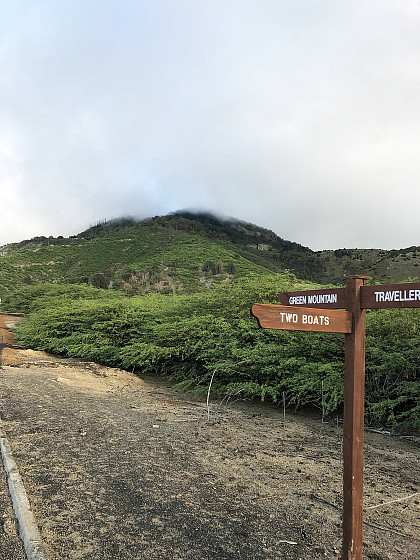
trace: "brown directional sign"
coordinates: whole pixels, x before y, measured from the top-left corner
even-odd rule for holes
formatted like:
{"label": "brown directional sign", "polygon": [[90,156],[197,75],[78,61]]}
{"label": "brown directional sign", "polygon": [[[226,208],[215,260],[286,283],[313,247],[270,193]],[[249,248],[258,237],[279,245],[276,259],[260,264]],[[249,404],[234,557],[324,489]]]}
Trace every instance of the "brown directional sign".
{"label": "brown directional sign", "polygon": [[369,286],[362,286],[360,291],[361,295],[361,309],[376,308],[411,308],[420,307],[420,283],[401,283],[399,284]]}
{"label": "brown directional sign", "polygon": [[251,309],[253,316],[256,317],[261,328],[284,330],[293,330],[323,332],[351,333],[351,313],[344,311],[295,307],[266,304],[254,304]]}
{"label": "brown directional sign", "polygon": [[343,426],[343,533],[342,558],[348,560],[363,560],[363,465],[365,368],[366,308],[420,308],[420,282],[412,283],[366,286],[365,282],[370,277],[355,275],[346,277],[346,288],[326,289],[279,293],[279,300],[282,305],[253,304],[252,313],[258,320],[260,327],[271,329],[329,332],[345,333],[344,417]]}
{"label": "brown directional sign", "polygon": [[293,292],[284,292],[279,294],[278,297],[279,301],[284,305],[332,309],[346,309],[346,288],[335,288],[333,289],[329,289],[309,290]]}

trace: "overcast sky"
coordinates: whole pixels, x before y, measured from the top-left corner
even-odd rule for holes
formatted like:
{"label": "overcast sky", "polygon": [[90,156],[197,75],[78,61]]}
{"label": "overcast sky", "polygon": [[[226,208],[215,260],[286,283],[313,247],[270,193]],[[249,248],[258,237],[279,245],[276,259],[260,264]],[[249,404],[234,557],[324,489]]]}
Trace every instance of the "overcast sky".
{"label": "overcast sky", "polygon": [[42,235],[74,235],[103,219],[128,215],[143,218],[189,208],[211,210],[271,229],[282,237],[318,250],[326,248],[397,248],[420,244],[420,0],[0,0],[0,245]]}

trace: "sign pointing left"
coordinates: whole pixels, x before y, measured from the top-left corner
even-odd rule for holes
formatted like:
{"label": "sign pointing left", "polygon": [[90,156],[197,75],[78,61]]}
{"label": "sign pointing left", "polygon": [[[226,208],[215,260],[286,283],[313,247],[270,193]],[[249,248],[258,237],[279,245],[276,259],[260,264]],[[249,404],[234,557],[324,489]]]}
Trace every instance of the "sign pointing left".
{"label": "sign pointing left", "polygon": [[310,331],[321,332],[350,333],[352,326],[352,317],[350,312],[338,310],[309,308],[288,306],[267,304],[253,304],[251,310],[252,314],[258,321],[260,327],[269,329]]}

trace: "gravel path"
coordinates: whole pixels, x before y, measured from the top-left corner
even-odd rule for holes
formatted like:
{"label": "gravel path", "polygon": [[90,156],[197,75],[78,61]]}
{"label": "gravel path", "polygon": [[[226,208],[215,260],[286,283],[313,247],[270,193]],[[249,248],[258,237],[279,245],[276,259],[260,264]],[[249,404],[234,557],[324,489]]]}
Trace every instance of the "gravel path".
{"label": "gravel path", "polygon": [[[66,378],[58,377],[56,370],[5,368],[2,373],[2,402],[8,402],[7,410],[2,411],[7,431],[40,527],[50,558],[114,560],[139,558],[180,560],[215,558],[219,560],[273,558],[298,558],[325,558],[325,548],[312,542],[301,520],[288,519],[280,504],[273,509],[264,507],[264,491],[241,484],[230,458],[232,450],[209,449],[206,444],[206,431],[229,435],[227,427],[220,423],[206,424],[204,407],[194,403],[171,400],[163,390],[159,408],[167,418],[158,417],[147,393],[143,394],[141,384],[124,397],[110,391],[102,392],[70,385]],[[219,466],[220,451],[226,455]]]}
{"label": "gravel path", "polygon": [[[62,360],[26,349],[4,354],[4,364],[0,372],[0,413],[50,560],[198,560],[310,560],[338,558],[341,541],[342,474],[341,429],[333,424],[321,424],[320,419],[287,414],[285,428],[278,408],[247,403],[213,404],[208,412],[204,401],[174,392],[164,379],[145,379],[94,364]],[[366,434],[365,511],[365,558],[372,560],[413,560],[420,557],[419,484],[419,450],[416,444],[375,434]],[[6,513],[11,531],[0,536],[0,560],[21,560],[22,556],[2,478],[0,482],[0,511]],[[368,507],[399,499],[403,500],[384,507]]]}

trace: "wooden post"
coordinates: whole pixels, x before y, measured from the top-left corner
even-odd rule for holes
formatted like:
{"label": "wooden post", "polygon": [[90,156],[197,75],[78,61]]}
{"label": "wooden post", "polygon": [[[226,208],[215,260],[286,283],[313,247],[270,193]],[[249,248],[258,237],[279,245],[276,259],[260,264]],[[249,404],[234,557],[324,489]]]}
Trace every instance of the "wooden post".
{"label": "wooden post", "polygon": [[347,276],[346,280],[347,300],[347,310],[352,312],[352,332],[345,335],[345,364],[344,399],[343,456],[343,545],[342,556],[343,560],[362,560],[363,536],[363,472],[364,420],[365,360],[365,336],[366,330],[365,323],[366,311],[361,309],[361,288],[369,277],[363,276]]}
{"label": "wooden post", "polygon": [[[342,560],[362,560],[363,536],[363,485],[365,358],[366,308],[420,308],[420,282],[412,283],[366,286],[365,281],[369,276],[352,275],[346,277],[346,288],[322,289],[279,293],[279,300],[283,306],[253,304],[251,313],[258,319],[260,327],[272,329],[332,332],[345,333],[344,425],[343,435],[343,537]],[[339,311],[345,307],[347,312]]]}

